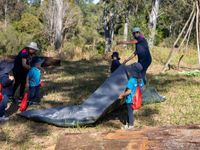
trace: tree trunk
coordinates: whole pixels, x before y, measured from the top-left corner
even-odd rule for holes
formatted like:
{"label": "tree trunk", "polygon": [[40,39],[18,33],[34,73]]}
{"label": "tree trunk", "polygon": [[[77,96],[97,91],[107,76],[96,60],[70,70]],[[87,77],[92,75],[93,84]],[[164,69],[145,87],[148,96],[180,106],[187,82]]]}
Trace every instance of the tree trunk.
{"label": "tree trunk", "polygon": [[156,29],[157,21],[159,10],[160,0],[152,0],[152,8],[151,13],[149,17],[149,32],[150,30],[149,43],[150,47],[154,45],[155,37],[156,33]]}
{"label": "tree trunk", "polygon": [[[49,35],[49,38],[52,44],[53,46],[54,44],[55,49],[59,51],[60,52],[63,40],[63,35],[64,29],[63,31],[64,25],[64,18],[66,11],[68,3],[67,1],[63,0],[49,0],[46,8],[46,12],[45,16],[47,20],[47,27],[48,25],[47,31]],[[42,1],[41,2],[42,4]]]}
{"label": "tree trunk", "polygon": [[54,43],[56,51],[57,50],[59,50],[62,44],[62,37],[63,21],[64,17],[63,14],[64,6],[63,2],[64,4],[63,0],[55,0],[55,5],[56,9],[55,14],[56,12],[54,20],[55,28],[55,39]]}
{"label": "tree trunk", "polygon": [[7,14],[8,6],[8,2],[9,1],[5,0],[4,9],[4,22],[5,30],[7,27]]}
{"label": "tree trunk", "polygon": [[200,38],[200,26],[199,19],[200,13],[199,12],[200,0],[196,1],[196,10],[197,8],[196,17],[196,30],[197,44],[198,55],[199,65],[200,67],[200,40],[199,42]]}
{"label": "tree trunk", "polygon": [[[128,37],[128,21],[129,23],[128,16],[129,16],[128,13],[125,15],[125,19],[124,30],[124,41],[127,41]],[[126,48],[127,46],[125,43],[124,47]]]}
{"label": "tree trunk", "polygon": [[105,9],[104,12],[103,21],[104,19],[104,28],[105,44],[105,49],[104,53],[110,52],[111,50],[113,40],[114,34],[114,15],[113,13],[108,11]]}

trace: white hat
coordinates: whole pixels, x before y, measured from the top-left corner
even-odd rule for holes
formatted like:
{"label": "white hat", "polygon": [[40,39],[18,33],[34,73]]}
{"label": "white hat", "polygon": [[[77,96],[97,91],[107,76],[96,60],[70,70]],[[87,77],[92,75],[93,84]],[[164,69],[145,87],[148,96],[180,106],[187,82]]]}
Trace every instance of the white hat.
{"label": "white hat", "polygon": [[39,50],[38,45],[37,47],[37,43],[33,42],[30,43],[30,44],[25,47],[27,47],[35,50]]}
{"label": "white hat", "polygon": [[138,27],[134,27],[132,30],[132,32],[141,32],[140,28]]}

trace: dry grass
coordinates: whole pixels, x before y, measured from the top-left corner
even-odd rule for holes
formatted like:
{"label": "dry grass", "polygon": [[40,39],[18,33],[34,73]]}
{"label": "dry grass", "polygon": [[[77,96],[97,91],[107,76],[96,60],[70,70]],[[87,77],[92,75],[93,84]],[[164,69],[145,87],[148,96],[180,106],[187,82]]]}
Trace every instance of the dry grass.
{"label": "dry grass", "polygon": [[[167,57],[167,49],[163,52],[164,49],[157,48],[153,50],[153,56],[154,60],[148,75],[149,85],[156,87],[161,94],[166,96],[167,100],[162,103],[153,104],[144,106],[142,109],[135,113],[135,124],[137,128],[140,128],[146,126],[181,125],[192,124],[198,124],[200,119],[200,81],[199,77],[187,77],[179,75],[173,70],[165,74],[160,74],[159,72],[162,68],[163,59]],[[49,68],[46,75],[43,76],[45,83],[44,89],[42,89],[43,93],[42,105],[40,106],[29,108],[48,108],[62,105],[79,104],[98,88],[107,77],[109,73],[109,64],[101,59],[92,59],[90,60],[68,61],[63,61],[61,66],[57,68]],[[53,148],[61,134],[68,133],[79,133],[88,132],[107,131],[114,130],[120,127],[124,121],[125,113],[124,107],[122,107],[117,110],[109,114],[99,121],[94,126],[88,127],[66,128],[60,128],[42,123],[35,122],[21,118],[14,113],[10,118],[9,122],[0,125],[0,145],[1,149],[12,149],[16,150],[31,149],[38,149]],[[122,61],[130,54],[130,50],[125,52],[119,51],[122,56]],[[194,58],[185,58],[190,59],[195,63]],[[188,64],[184,59],[183,63]]]}

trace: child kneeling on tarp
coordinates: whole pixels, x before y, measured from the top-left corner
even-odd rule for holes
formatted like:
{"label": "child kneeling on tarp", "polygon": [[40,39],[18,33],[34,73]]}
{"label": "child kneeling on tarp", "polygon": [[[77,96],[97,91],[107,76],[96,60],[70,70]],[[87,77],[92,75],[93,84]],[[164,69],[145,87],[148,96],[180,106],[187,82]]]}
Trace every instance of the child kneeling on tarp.
{"label": "child kneeling on tarp", "polygon": [[40,91],[41,75],[41,65],[44,61],[44,60],[38,57],[33,57],[32,61],[31,62],[31,68],[28,73],[26,81],[26,85],[29,89],[28,96],[28,101],[29,99],[28,105],[37,104],[41,103],[40,102]]}
{"label": "child kneeling on tarp", "polygon": [[128,82],[127,87],[124,93],[120,94],[119,99],[123,99],[125,97],[127,108],[128,113],[127,120],[128,125],[127,123],[123,128],[126,129],[130,129],[134,128],[134,120],[133,107],[132,109],[133,102],[132,100],[136,92],[137,86],[140,86],[141,90],[144,86],[144,82],[142,78],[141,72],[143,68],[141,64],[139,63],[134,63],[133,66],[133,70],[132,68],[131,72],[128,72],[129,76],[130,74],[131,76]]}

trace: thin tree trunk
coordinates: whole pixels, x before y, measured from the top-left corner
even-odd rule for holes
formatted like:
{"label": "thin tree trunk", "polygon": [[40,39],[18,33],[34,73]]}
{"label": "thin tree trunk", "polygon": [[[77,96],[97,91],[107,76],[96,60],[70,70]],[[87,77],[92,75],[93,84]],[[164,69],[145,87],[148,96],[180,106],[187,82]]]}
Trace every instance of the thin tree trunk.
{"label": "thin tree trunk", "polygon": [[105,49],[104,53],[106,54],[106,53],[111,51],[112,43],[114,35],[114,15],[113,13],[106,10],[104,10],[104,17],[103,15],[104,23],[104,28],[105,44]]}
{"label": "thin tree trunk", "polygon": [[198,53],[199,67],[200,65],[200,41],[199,43],[200,36],[199,38],[200,34],[199,31],[200,33],[199,28],[200,28],[199,25],[199,10],[200,0],[199,0],[197,1],[196,2],[196,7],[197,11],[196,16],[196,32],[197,36],[196,34],[197,40],[197,47]]}
{"label": "thin tree trunk", "polygon": [[64,6],[63,2],[64,4],[63,0],[55,0],[56,10],[55,19],[54,17],[55,21],[55,43],[54,43],[56,51],[57,50],[59,50],[62,44],[62,36],[63,20],[63,16],[64,18],[63,13]]}
{"label": "thin tree trunk", "polygon": [[168,56],[167,60],[163,69],[162,72],[166,72],[164,71],[166,70],[168,66],[171,61],[174,51],[174,49],[177,44],[179,40],[183,34],[190,21],[191,20],[193,15],[194,15],[195,8],[194,6],[193,10],[190,15],[187,21],[182,29],[182,30],[179,35],[175,42],[174,43],[172,48]]}
{"label": "thin tree trunk", "polygon": [[[124,41],[127,41],[128,37],[128,22],[129,22],[128,18],[129,14],[128,16],[129,13],[128,12],[125,16],[125,20],[124,29]],[[126,48],[127,46],[125,43],[124,47]]]}
{"label": "thin tree trunk", "polygon": [[5,16],[4,17],[4,24],[6,30],[7,27],[7,14],[8,6],[8,2],[9,1],[5,0],[4,9]]}
{"label": "thin tree trunk", "polygon": [[157,21],[159,10],[160,0],[152,0],[152,8],[150,16],[149,25],[150,35],[149,39],[149,43],[150,47],[154,45],[155,38],[156,32]]}

